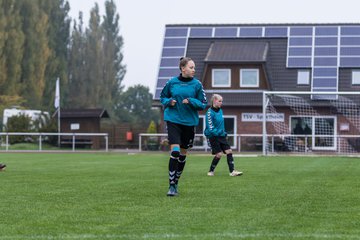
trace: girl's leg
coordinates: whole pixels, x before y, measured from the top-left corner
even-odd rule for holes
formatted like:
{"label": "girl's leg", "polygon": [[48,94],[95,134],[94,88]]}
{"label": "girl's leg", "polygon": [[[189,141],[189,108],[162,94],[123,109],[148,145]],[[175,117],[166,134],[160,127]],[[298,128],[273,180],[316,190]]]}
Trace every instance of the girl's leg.
{"label": "girl's leg", "polygon": [[229,168],[230,176],[239,176],[243,174],[243,173],[234,169],[234,161],[232,153],[232,150],[230,149],[226,150],[225,151],[225,152],[227,156],[227,160]]}
{"label": "girl's leg", "polygon": [[227,161],[230,173],[232,173],[234,170],[234,162],[232,154],[232,150],[230,149],[226,150],[225,151],[227,157]]}
{"label": "girl's leg", "polygon": [[178,166],[178,162],[180,154],[180,148],[179,144],[174,144],[170,146],[171,150],[171,152],[169,162],[169,190],[167,194],[169,196],[175,196],[176,194],[176,173]]}
{"label": "girl's leg", "polygon": [[213,176],[214,175],[214,171],[222,156],[222,152],[220,152],[216,154],[215,155],[210,166],[209,172],[208,174],[209,176]]}
{"label": "girl's leg", "polygon": [[180,155],[178,159],[176,174],[175,180],[175,184],[177,185],[182,173],[186,163],[187,149],[180,148]]}

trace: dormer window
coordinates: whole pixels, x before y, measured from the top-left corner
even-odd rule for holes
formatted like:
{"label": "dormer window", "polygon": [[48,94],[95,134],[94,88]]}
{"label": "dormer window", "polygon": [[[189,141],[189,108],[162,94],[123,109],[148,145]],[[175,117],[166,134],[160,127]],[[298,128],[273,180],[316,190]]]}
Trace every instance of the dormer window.
{"label": "dormer window", "polygon": [[259,87],[259,69],[240,69],[240,87]]}
{"label": "dormer window", "polygon": [[353,70],[352,73],[352,84],[355,85],[360,85],[360,70]]}
{"label": "dormer window", "polygon": [[230,69],[212,69],[212,86],[215,87],[230,87],[231,85],[231,73]]}
{"label": "dormer window", "polygon": [[300,85],[309,85],[310,83],[310,70],[306,69],[302,69],[304,70],[298,70],[297,77],[297,84]]}

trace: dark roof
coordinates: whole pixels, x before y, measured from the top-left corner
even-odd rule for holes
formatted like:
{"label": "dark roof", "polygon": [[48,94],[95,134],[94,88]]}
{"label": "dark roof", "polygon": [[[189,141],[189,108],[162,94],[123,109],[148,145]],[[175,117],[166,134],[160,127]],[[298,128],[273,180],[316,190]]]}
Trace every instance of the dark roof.
{"label": "dark roof", "polygon": [[217,41],[212,43],[210,47],[204,60],[206,62],[238,62],[236,63],[243,62],[265,62],[267,57],[268,49],[269,47],[267,42],[238,42],[240,41],[234,42],[221,42]]}
{"label": "dark roof", "polygon": [[[109,115],[105,109],[61,109],[60,116],[62,118],[109,118]],[[56,113],[55,112],[54,116],[57,116],[57,110]]]}

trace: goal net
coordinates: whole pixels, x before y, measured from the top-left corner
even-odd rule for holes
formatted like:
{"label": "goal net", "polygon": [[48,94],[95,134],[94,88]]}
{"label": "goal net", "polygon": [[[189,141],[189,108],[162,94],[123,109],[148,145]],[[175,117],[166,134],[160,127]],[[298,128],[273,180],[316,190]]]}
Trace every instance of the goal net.
{"label": "goal net", "polygon": [[283,92],[264,92],[263,97],[263,154],[275,154],[288,153],[307,154],[327,154],[354,155],[360,153],[360,93],[356,92]]}

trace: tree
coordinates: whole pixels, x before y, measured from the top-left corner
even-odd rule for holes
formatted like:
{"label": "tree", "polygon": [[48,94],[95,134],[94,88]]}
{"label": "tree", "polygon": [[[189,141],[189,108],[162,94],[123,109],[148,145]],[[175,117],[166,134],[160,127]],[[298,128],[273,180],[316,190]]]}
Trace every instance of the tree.
{"label": "tree", "polygon": [[13,99],[18,98],[25,107],[32,108],[48,109],[52,105],[54,94],[55,79],[60,76],[62,80],[66,85],[67,69],[67,59],[70,19],[68,16],[69,4],[63,0],[0,0],[0,95],[4,96],[8,99]]}
{"label": "tree", "polygon": [[68,88],[68,95],[66,99],[65,106],[72,106],[73,108],[82,107],[86,107],[87,95],[87,87],[89,87],[86,82],[87,78],[87,67],[86,62],[87,60],[85,55],[86,41],[83,24],[83,16],[81,12],[79,14],[78,23],[74,20],[74,25],[71,36],[71,45],[69,51],[69,60],[68,67],[69,71],[68,78],[69,80],[67,88]]}
{"label": "tree", "polygon": [[[70,24],[71,20],[68,14],[70,9],[69,2],[62,0],[41,0],[40,2],[42,10],[47,14],[49,25],[47,33],[48,39],[48,46],[50,50],[50,55],[46,66],[45,77],[46,78],[42,101],[42,106],[48,109],[53,107],[54,93],[56,80],[59,76],[60,80],[61,86],[66,86],[68,82],[68,49],[70,38]],[[67,93],[66,88],[61,87],[63,99],[66,97]]]}
{"label": "tree", "polygon": [[97,107],[102,107],[100,103],[100,93],[104,83],[102,77],[102,67],[104,56],[102,49],[102,41],[103,37],[100,23],[100,19],[99,8],[97,3],[95,3],[95,7],[90,11],[90,15],[89,26],[86,31],[86,57],[87,61],[85,62],[87,69],[87,95],[88,97],[87,102],[87,106],[92,108]]}
{"label": "tree", "polygon": [[22,23],[20,13],[21,2],[14,0],[2,0],[0,3],[0,73],[0,94],[9,96],[14,95],[18,95],[20,90],[21,65],[21,61],[23,57],[24,49],[24,42],[25,36],[22,30]]}
{"label": "tree", "polygon": [[116,109],[115,112],[116,117],[125,122],[128,122],[136,124],[148,124],[153,119],[156,123],[159,119],[159,112],[153,109],[152,108],[152,99],[153,99],[152,95],[149,91],[149,88],[142,85],[136,85],[133,87],[131,87],[121,95],[121,100]]}
{"label": "tree", "polygon": [[103,90],[100,95],[101,100],[102,104],[111,112],[113,112],[114,106],[119,99],[122,90],[121,83],[126,71],[126,67],[122,63],[123,59],[123,55],[121,51],[123,46],[123,38],[119,34],[119,14],[116,13],[116,6],[112,0],[110,2],[109,0],[105,2],[105,14],[102,26],[104,37],[103,48],[105,59],[104,57],[102,76],[104,84]]}
{"label": "tree", "polygon": [[48,44],[47,32],[49,27],[48,16],[40,9],[37,1],[29,0],[23,0],[20,12],[23,24],[22,29],[26,37],[24,45],[24,55],[22,61],[22,73],[21,78],[22,88],[20,93],[26,100],[26,106],[33,108],[40,108],[41,106],[42,99],[45,86],[45,70],[51,53]]}
{"label": "tree", "polygon": [[67,105],[74,107],[85,107],[89,108],[96,107],[106,108],[112,116],[114,109],[118,104],[120,100],[120,94],[122,90],[121,83],[125,73],[125,66],[122,64],[123,56],[121,52],[123,44],[123,40],[119,33],[119,16],[116,12],[116,6],[112,0],[105,1],[105,14],[102,23],[99,13],[99,8],[97,4],[91,9],[88,29],[83,30],[82,17],[81,12],[79,17],[80,23],[74,27],[71,39],[69,61],[69,100]]}
{"label": "tree", "polygon": [[20,96],[20,91],[21,83],[20,85],[21,69],[21,61],[23,57],[23,46],[25,37],[22,31],[22,24],[20,14],[20,10],[21,2],[14,0],[0,0],[0,116],[2,116],[4,109],[10,106],[19,105],[25,102],[23,97]]}

